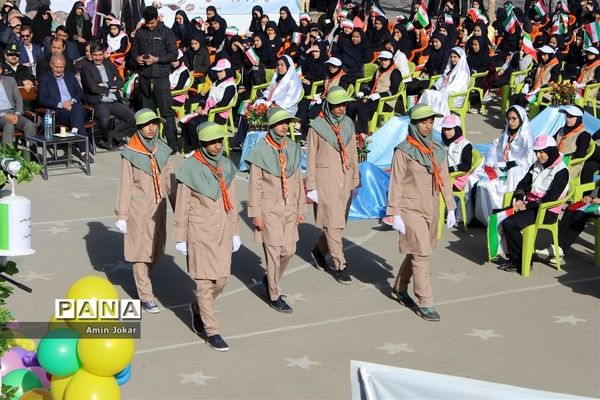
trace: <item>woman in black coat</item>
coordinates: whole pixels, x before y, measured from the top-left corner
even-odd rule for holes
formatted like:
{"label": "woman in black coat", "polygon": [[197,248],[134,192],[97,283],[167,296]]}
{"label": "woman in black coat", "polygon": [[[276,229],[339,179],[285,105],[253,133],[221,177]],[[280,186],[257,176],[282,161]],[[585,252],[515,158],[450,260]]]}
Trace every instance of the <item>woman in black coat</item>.
{"label": "woman in black coat", "polygon": [[283,37],[291,36],[295,32],[299,31],[299,28],[296,22],[292,16],[290,11],[287,6],[280,7],[280,16],[278,24],[278,28],[280,33]]}
{"label": "woman in black coat", "polygon": [[91,27],[92,29],[92,23],[90,17],[85,11],[84,3],[80,1],[76,1],[73,6],[72,9],[67,18],[66,23],[67,32],[72,40],[76,42],[80,54],[85,54],[85,49],[86,45],[92,38]]}
{"label": "woman in black coat", "polygon": [[385,42],[392,39],[392,37],[388,29],[388,24],[387,19],[383,16],[377,16],[373,23],[373,27],[369,30],[367,34],[368,40],[369,45],[372,52],[379,52],[383,50],[383,46]]}
{"label": "woman in black coat", "polygon": [[186,13],[182,10],[178,10],[175,15],[174,21],[171,30],[174,34],[176,38],[176,40],[180,42],[179,47],[182,48],[187,48],[189,45],[189,39],[188,35],[190,28],[191,23]]}
{"label": "woman in black coat", "polygon": [[49,6],[43,5],[39,7],[37,12],[33,19],[32,24],[32,42],[41,46],[46,38],[52,36],[52,24],[53,18]]}
{"label": "woman in black coat", "polygon": [[262,30],[261,24],[260,22],[262,15],[263,17],[264,12],[261,6],[257,5],[254,5],[251,13],[252,17],[248,30],[253,33],[261,32]]}

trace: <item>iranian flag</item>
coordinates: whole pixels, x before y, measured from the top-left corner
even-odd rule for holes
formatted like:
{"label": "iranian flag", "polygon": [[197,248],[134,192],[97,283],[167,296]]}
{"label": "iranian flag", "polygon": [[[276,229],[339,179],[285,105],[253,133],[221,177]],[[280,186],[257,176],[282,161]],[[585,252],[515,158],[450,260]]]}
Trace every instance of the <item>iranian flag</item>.
{"label": "iranian flag", "polygon": [[528,33],[524,32],[523,31],[523,36],[522,51],[526,54],[530,55],[537,63],[537,52],[534,47],[532,41],[531,37]]}
{"label": "iranian flag", "polygon": [[570,11],[565,1],[564,0],[560,0],[559,4],[562,9],[562,11],[566,13],[570,13]]}
{"label": "iranian flag", "polygon": [[295,69],[296,73],[296,74],[301,81],[303,79],[303,75],[302,68],[303,67],[299,66]]}
{"label": "iranian flag", "polygon": [[595,204],[587,203],[583,201],[581,201],[574,203],[568,207],[568,210],[575,211],[581,211],[585,213],[594,214],[598,214],[600,209],[600,204]]}
{"label": "iranian flag", "polygon": [[488,250],[489,260],[497,256],[500,249],[502,248],[500,230],[500,224],[507,218],[514,214],[513,207],[507,209],[491,215],[489,219],[487,230],[487,234]]}
{"label": "iranian flag", "polygon": [[405,25],[408,32],[414,31],[415,29],[414,25],[410,21],[405,24],[407,25]]}
{"label": "iranian flag", "polygon": [[376,6],[378,5],[374,4],[372,6],[372,15],[376,17],[381,16],[386,17],[387,20],[387,18],[383,10]]}
{"label": "iranian flag", "polygon": [[427,7],[425,3],[425,0],[421,0],[419,7],[415,16],[415,18],[420,24],[423,28],[426,28],[429,24],[429,18],[428,16]]}
{"label": "iranian flag", "polygon": [[511,10],[508,14],[506,19],[503,22],[503,26],[506,32],[510,34],[512,34],[517,31],[516,30],[519,25],[519,22],[515,15],[513,11]]}
{"label": "iranian flag", "polygon": [[562,14],[560,15],[556,15],[553,19],[553,24],[550,33],[550,35],[560,35],[564,34],[565,31],[563,23],[563,19]]}
{"label": "iranian flag", "polygon": [[537,0],[534,6],[534,8],[535,12],[539,14],[542,17],[546,16],[548,13],[548,11],[545,5],[543,0]]}
{"label": "iranian flag", "polygon": [[336,6],[334,13],[334,16],[337,18],[338,15],[340,15],[343,9],[342,1],[340,0],[338,0]]}
{"label": "iranian flag", "polygon": [[584,25],[584,32],[586,33],[589,38],[590,43],[595,43],[599,41],[600,41],[600,23],[598,22],[595,22]]}
{"label": "iranian flag", "polygon": [[471,18],[473,22],[481,21],[485,23],[486,24],[489,22],[488,18],[477,8],[472,8],[467,11],[467,15]]}
{"label": "iranian flag", "polygon": [[444,16],[444,22],[448,24],[454,24],[454,20],[452,16],[452,15],[445,13]]}
{"label": "iranian flag", "polygon": [[302,39],[302,34],[299,32],[293,32],[292,35],[291,39],[292,43],[299,44],[301,43]]}
{"label": "iranian flag", "polygon": [[255,66],[259,64],[260,60],[258,56],[253,48],[251,48],[245,52],[246,55],[249,61]]}

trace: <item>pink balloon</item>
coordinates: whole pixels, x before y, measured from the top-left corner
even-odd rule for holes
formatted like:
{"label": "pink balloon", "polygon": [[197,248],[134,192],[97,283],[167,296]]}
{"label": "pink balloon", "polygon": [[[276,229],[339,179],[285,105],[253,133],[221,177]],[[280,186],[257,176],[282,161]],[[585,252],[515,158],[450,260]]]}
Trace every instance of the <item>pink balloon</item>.
{"label": "pink balloon", "polygon": [[48,389],[50,384],[46,371],[41,367],[37,366],[32,367],[28,368],[29,370],[36,374],[36,375],[40,380],[42,384],[44,389]]}
{"label": "pink balloon", "polygon": [[3,355],[0,359],[0,377],[4,377],[7,374],[13,370],[17,369],[24,368],[22,361],[21,356],[17,351],[11,349]]}

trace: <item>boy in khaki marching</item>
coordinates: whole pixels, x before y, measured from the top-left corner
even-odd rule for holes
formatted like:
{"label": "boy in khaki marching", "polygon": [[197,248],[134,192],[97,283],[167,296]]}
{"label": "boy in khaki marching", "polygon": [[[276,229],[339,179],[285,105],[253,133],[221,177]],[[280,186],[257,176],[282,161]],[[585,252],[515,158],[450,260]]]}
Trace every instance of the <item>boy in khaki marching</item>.
{"label": "boy in khaki marching", "polygon": [[116,211],[117,220],[115,226],[124,234],[124,256],[126,261],[133,263],[133,272],[137,291],[144,310],[150,313],[157,313],[161,310],[155,303],[149,271],[157,260],[164,255],[166,239],[167,196],[173,208],[175,204],[175,185],[173,168],[170,158],[171,149],[158,138],[159,124],[164,123],[164,119],[158,117],[152,110],[144,108],[135,113],[135,121],[138,129],[122,152],[122,163],[120,183],[118,189]]}
{"label": "boy in khaki marching", "polygon": [[269,131],[263,140],[259,141],[247,159],[250,164],[248,216],[253,218],[256,240],[263,243],[266,265],[266,275],[263,280],[269,296],[271,308],[281,312],[290,313],[294,310],[286,303],[278,285],[284,272],[295,253],[298,239],[298,224],[303,223],[305,198],[300,168],[301,152],[299,145],[287,139],[288,125],[299,120],[285,110],[277,107],[269,109],[268,116]]}
{"label": "boy in khaki marching", "polygon": [[214,300],[223,291],[228,277],[231,273],[231,256],[241,245],[238,229],[238,217],[235,185],[232,184],[237,170],[231,161],[223,156],[223,139],[229,135],[225,128],[212,122],[204,122],[197,129],[201,147],[184,160],[176,177],[178,182],[177,194],[178,198],[175,213],[174,230],[173,234],[177,250],[187,257],[188,272],[196,284],[196,302],[190,305],[193,331],[204,336],[208,345],[218,351],[227,351],[229,347],[219,333],[219,326],[214,309]]}
{"label": "boy in khaki marching", "polygon": [[323,227],[323,234],[319,237],[311,254],[318,269],[330,270],[324,256],[329,252],[334,262],[331,275],[341,284],[351,284],[351,279],[348,273],[342,245],[342,232],[346,225],[352,192],[360,183],[354,124],[350,118],[346,116],[346,103],[353,100],[342,87],[336,86],[329,90],[321,114],[315,119],[311,121],[308,136],[308,147],[306,181],[307,195],[316,205],[315,223]]}

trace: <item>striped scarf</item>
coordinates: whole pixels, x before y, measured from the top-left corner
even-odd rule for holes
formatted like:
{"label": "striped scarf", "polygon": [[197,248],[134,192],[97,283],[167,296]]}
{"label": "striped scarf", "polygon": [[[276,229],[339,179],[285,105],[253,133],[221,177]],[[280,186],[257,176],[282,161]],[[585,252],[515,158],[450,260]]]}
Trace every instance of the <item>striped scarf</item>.
{"label": "striped scarf", "polygon": [[221,164],[216,168],[209,163],[204,156],[201,151],[197,150],[193,154],[194,158],[207,167],[213,174],[218,180],[222,195],[223,200],[223,204],[225,212],[228,213],[233,210],[233,206],[230,198],[224,178],[222,174],[222,169]]}
{"label": "striped scarf", "polygon": [[286,205],[287,203],[288,193],[287,178],[285,173],[286,167],[286,157],[283,151],[287,143],[287,139],[284,139],[281,144],[275,142],[271,135],[267,134],[265,137],[266,142],[274,149],[277,151],[280,164],[281,172],[281,182],[283,198]]}
{"label": "striped scarf", "polygon": [[432,163],[433,169],[433,175],[435,184],[436,192],[440,192],[443,185],[442,176],[434,156],[434,149],[433,142],[430,148],[427,148],[422,144],[415,139],[410,135],[407,138],[408,143],[415,147],[424,154],[430,157]]}
{"label": "striped scarf", "polygon": [[160,185],[160,172],[157,161],[155,156],[158,146],[156,145],[152,148],[151,153],[147,150],[141,141],[139,135],[135,134],[132,138],[129,143],[127,147],[136,152],[146,155],[150,157],[150,165],[154,191],[156,203],[159,203],[162,197],[162,193]]}

